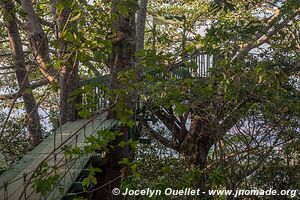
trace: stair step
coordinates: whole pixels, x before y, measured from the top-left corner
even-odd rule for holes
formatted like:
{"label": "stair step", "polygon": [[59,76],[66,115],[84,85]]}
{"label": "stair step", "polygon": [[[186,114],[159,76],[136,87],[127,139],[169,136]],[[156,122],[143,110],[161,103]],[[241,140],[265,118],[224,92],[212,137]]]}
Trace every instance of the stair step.
{"label": "stair step", "polygon": [[72,192],[74,192],[74,193],[83,191],[83,189],[82,182],[74,182],[72,186]]}
{"label": "stair step", "polygon": [[68,193],[61,199],[64,200],[72,200],[76,197],[76,193]]}
{"label": "stair step", "polygon": [[84,178],[88,176],[89,174],[89,173],[88,169],[83,169],[80,176],[82,177],[80,178]]}

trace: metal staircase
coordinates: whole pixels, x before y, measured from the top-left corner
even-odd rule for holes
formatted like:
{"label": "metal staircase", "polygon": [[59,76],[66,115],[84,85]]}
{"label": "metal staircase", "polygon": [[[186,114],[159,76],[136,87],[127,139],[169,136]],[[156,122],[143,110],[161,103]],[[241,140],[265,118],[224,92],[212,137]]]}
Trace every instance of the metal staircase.
{"label": "metal staircase", "polygon": [[[101,153],[87,154],[70,158],[66,155],[64,151],[67,146],[72,148],[79,147],[81,149],[88,145],[86,140],[89,136],[97,134],[98,131],[112,128],[119,123],[115,120],[106,120],[107,111],[106,109],[108,101],[103,92],[99,87],[95,86],[94,90],[96,106],[94,116],[90,119],[86,120],[80,119],[65,124],[56,129],[53,134],[49,136],[39,145],[17,162],[15,166],[0,175],[0,200],[19,200],[62,199],[66,200],[73,199],[82,189],[82,179],[87,176],[87,170],[94,160],[98,161],[102,159]],[[191,58],[180,62],[169,69],[173,76],[179,79],[187,76],[197,78],[201,78],[209,76],[209,70],[212,66],[213,59],[210,55],[200,54],[189,57]],[[39,177],[43,177],[46,181],[53,181],[55,186],[48,189],[46,194],[41,193],[41,189],[34,184],[39,181]],[[92,84],[101,82],[103,84],[109,80],[109,74],[102,77],[94,78],[80,83],[83,88],[86,84]],[[192,69],[184,66],[188,62],[192,62],[196,64],[196,68]],[[90,102],[84,102],[84,96],[82,102],[87,104]]]}
{"label": "metal staircase", "polygon": [[[73,122],[69,122],[63,125],[34,149],[28,153],[11,169],[7,171],[0,176],[0,180],[1,188],[0,199],[28,199],[32,200],[39,199],[62,199],[67,193],[73,184],[78,178],[87,165],[91,157],[96,156],[101,157],[101,155],[86,154],[82,156],[77,156],[70,158],[65,154],[64,150],[66,146],[73,148],[77,147],[82,148],[87,144],[86,140],[89,136],[97,134],[98,131],[110,128],[117,124],[117,120],[106,120],[106,111],[103,111],[89,120],[77,120]],[[38,191],[39,189],[34,185],[40,175],[45,180],[55,179],[55,186],[51,188],[47,194],[42,194]]]}

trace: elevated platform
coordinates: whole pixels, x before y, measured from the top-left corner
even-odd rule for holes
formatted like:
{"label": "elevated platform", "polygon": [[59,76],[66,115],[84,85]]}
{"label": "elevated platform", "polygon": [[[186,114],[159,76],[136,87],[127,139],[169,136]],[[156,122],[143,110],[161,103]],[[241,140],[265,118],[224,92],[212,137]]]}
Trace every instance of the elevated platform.
{"label": "elevated platform", "polygon": [[[112,127],[116,124],[116,120],[106,120],[106,113],[103,113],[98,116],[87,120],[80,119],[75,121],[66,123],[55,131],[55,133],[46,138],[43,142],[31,151],[24,155],[23,158],[18,161],[14,167],[8,170],[1,175],[0,176],[0,200],[13,199],[11,200],[26,199],[34,200],[37,199],[62,199],[63,195],[59,190],[67,191],[85,166],[92,155],[87,155],[71,159],[67,158],[64,153],[63,148],[67,146],[72,147],[78,147],[83,148],[86,143],[86,138],[97,133],[98,131]],[[33,175],[43,163],[47,163],[48,166],[56,166],[54,171],[50,172],[46,172],[48,176],[54,175],[59,175],[59,181],[56,188],[55,187],[47,194],[41,198],[41,194],[36,191],[33,186]]]}

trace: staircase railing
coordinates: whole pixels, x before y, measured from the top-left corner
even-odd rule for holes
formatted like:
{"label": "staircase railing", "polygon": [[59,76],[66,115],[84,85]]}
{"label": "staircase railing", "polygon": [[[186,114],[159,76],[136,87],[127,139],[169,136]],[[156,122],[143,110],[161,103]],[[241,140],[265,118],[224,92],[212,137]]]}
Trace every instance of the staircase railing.
{"label": "staircase railing", "polygon": [[[94,134],[100,130],[107,128],[114,125],[116,121],[106,121],[106,113],[108,109],[108,101],[105,97],[104,91],[100,87],[94,86],[95,101],[97,105],[93,111],[101,111],[99,112],[94,112],[92,118],[88,120],[81,120],[82,125],[73,132],[67,134],[61,129],[61,125],[52,135],[48,136],[47,140],[53,139],[52,149],[47,148],[47,152],[37,152],[36,159],[42,159],[39,161],[34,161],[40,163],[36,166],[31,166],[27,163],[29,165],[29,169],[25,171],[23,175],[15,178],[8,182],[4,182],[4,184],[0,186],[0,192],[1,190],[0,199],[40,199],[43,191],[44,184],[51,184],[55,183],[55,187],[49,188],[47,194],[43,194],[43,198],[47,198],[50,194],[55,196],[59,195],[57,189],[63,188],[71,183],[65,183],[67,175],[73,179],[85,165],[91,155],[77,156],[72,158],[68,158],[64,151],[66,147],[73,148],[78,147],[83,148],[86,143],[87,136]],[[39,186],[39,177],[46,181]],[[88,104],[90,102],[84,102]],[[42,146],[45,143],[41,143]]]}
{"label": "staircase railing", "polygon": [[[63,139],[62,131],[58,129],[53,135],[53,149],[45,154],[38,165],[24,173],[23,176],[18,177],[9,182],[5,182],[3,186],[3,194],[0,198],[4,197],[4,200],[10,199],[13,195],[14,199],[37,199],[41,198],[40,193],[44,191],[38,186],[39,177],[51,180],[55,187],[48,189],[47,193],[43,195],[46,199],[52,195],[56,196],[60,194],[59,188],[67,189],[65,186],[66,176],[74,176],[75,177],[78,172],[77,168],[82,169],[91,155],[79,156],[72,158],[68,158],[65,154],[64,147],[68,146],[74,148],[79,146],[83,148],[86,143],[86,139],[88,135],[93,134],[97,131],[114,125],[116,122],[111,120],[110,125],[101,127],[106,121],[104,120],[106,111],[108,110],[108,101],[104,92],[98,85],[93,87],[96,106],[93,110],[100,111],[76,130]],[[197,54],[199,55],[194,55],[170,67],[168,71],[172,72],[178,78],[182,78],[182,76],[175,71],[182,68],[188,69],[189,76],[197,78],[201,78],[209,76],[209,71],[213,64],[213,56],[205,54]],[[106,84],[110,75],[105,75],[104,79],[100,77],[93,79],[91,83],[98,83],[100,78],[102,81],[105,80]],[[185,62],[192,62],[196,64],[197,68],[185,68]],[[85,99],[84,94],[82,98],[82,103],[87,105],[89,103],[89,99]],[[16,187],[9,187],[17,182],[23,182]],[[8,188],[13,188],[14,191],[8,193]],[[91,82],[87,81],[86,83],[82,83],[82,87]],[[97,127],[94,127],[96,120],[103,120],[96,123]],[[14,197],[18,194],[17,198]]]}
{"label": "staircase railing", "polygon": [[171,65],[166,69],[164,71],[167,73],[161,72],[157,73],[154,69],[154,71],[147,72],[149,73],[153,76],[158,77],[163,77],[167,74],[171,75],[172,78],[181,79],[190,77],[191,78],[203,78],[208,77],[211,75],[210,71],[213,66],[214,60],[214,56],[212,55],[207,54],[204,52],[198,52],[198,53],[188,56],[184,58],[180,61],[175,64]]}
{"label": "staircase railing", "polygon": [[43,170],[43,166],[46,162],[48,166],[50,163],[54,164],[52,169],[52,167],[47,170],[47,176],[43,176],[43,179],[46,179],[51,176],[58,174],[57,171],[61,170],[65,171],[59,176],[59,180],[53,189],[47,194],[46,199],[53,191],[59,187],[58,183],[59,184],[65,184],[65,182],[62,183],[61,181],[66,181],[65,177],[68,173],[72,176],[74,175],[71,171],[73,167],[76,171],[76,165],[80,164],[79,170],[84,168],[84,164],[89,155],[83,155],[86,157],[77,156],[74,158],[68,158],[64,151],[64,147],[73,148],[78,147],[80,140],[84,144],[86,143],[86,139],[88,135],[87,131],[87,126],[92,124],[92,131],[89,135],[93,135],[96,131],[100,130],[99,127],[106,121],[104,120],[99,124],[97,124],[97,127],[93,127],[96,119],[98,117],[106,112],[106,110],[104,110],[95,116],[77,130],[73,133],[64,141],[53,150],[40,164],[35,170],[32,174],[27,181],[21,196],[25,199],[30,199],[30,195],[37,191],[37,189],[32,190],[31,193],[26,195],[26,191],[29,186],[33,184],[36,179],[35,175],[40,171],[38,170]]}

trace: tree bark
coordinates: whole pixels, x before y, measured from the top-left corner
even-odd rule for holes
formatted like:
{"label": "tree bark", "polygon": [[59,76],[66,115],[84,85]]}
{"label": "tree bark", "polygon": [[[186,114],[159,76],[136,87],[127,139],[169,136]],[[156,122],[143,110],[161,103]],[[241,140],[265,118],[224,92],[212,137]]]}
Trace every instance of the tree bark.
{"label": "tree bark", "polygon": [[[112,30],[118,37],[116,41],[113,41],[112,53],[110,63],[110,86],[111,90],[124,88],[125,86],[118,83],[118,75],[121,71],[125,71],[131,69],[135,67],[135,52],[136,48],[135,37],[135,12],[129,11],[130,14],[128,16],[124,16],[119,13],[116,5],[120,2],[117,0],[112,0],[112,7],[111,11],[112,15],[118,16],[117,19],[112,22]],[[102,199],[110,200],[111,199],[122,199],[122,196],[113,196],[111,190],[116,187],[120,187],[120,179],[121,171],[123,168],[119,163],[123,158],[127,158],[132,159],[133,155],[129,147],[127,146],[123,148],[118,147],[118,144],[122,141],[128,141],[130,137],[129,131],[129,127],[125,126],[121,126],[121,130],[123,134],[122,136],[115,138],[117,139],[111,143],[116,148],[110,151],[107,157],[107,164],[105,167],[104,181],[100,184],[111,183],[99,191],[96,195]],[[134,98],[132,94],[128,94],[125,98],[121,100],[125,101],[127,109],[133,109],[134,102]],[[117,119],[117,114],[113,107],[113,109],[109,110],[108,117],[112,119]],[[112,180],[116,180],[112,182]]]}
{"label": "tree bark", "polygon": [[32,2],[32,0],[20,0],[21,5],[22,9],[26,14],[26,19],[27,23],[26,26],[28,38],[31,47],[33,51],[33,55],[35,58],[39,66],[39,68],[42,73],[49,82],[51,82],[56,78],[56,74],[52,64],[50,64],[50,59],[48,41],[47,37],[43,29],[40,21],[34,10]]}
{"label": "tree bark", "polygon": [[148,0],[140,0],[139,3],[139,9],[137,14],[136,27],[136,50],[138,51],[144,49],[144,41],[145,29],[145,25],[147,9]]}
{"label": "tree bark", "polygon": [[190,129],[187,135],[183,141],[180,145],[180,152],[184,154],[192,164],[199,167],[203,169],[206,167],[207,161],[207,156],[210,149],[216,141],[216,132],[205,127],[210,125],[209,124],[206,120],[200,118],[199,116],[195,116],[193,120],[192,121]]}
{"label": "tree bark", "polygon": [[5,15],[5,20],[8,32],[9,41],[12,52],[15,69],[16,76],[19,87],[23,98],[27,116],[28,132],[29,130],[30,139],[32,146],[37,146],[40,142],[42,137],[42,133],[39,115],[38,114],[38,108],[33,94],[31,89],[30,84],[28,77],[28,72],[25,65],[24,51],[23,50],[22,43],[16,21],[16,18],[14,13],[14,6],[12,2],[8,0],[2,1],[1,0],[1,4],[4,9]]}
{"label": "tree bark", "polygon": [[70,96],[71,92],[78,88],[79,86],[78,63],[79,64],[76,53],[72,52],[72,55],[65,59],[64,58],[65,54],[69,52],[69,43],[64,39],[62,35],[65,27],[66,30],[71,26],[76,26],[75,22],[69,23],[68,19],[72,12],[72,9],[69,7],[65,7],[61,13],[58,18],[58,34],[60,42],[59,58],[63,60],[63,65],[61,66],[60,75],[60,113],[61,123],[63,124],[69,121],[74,121],[77,117],[77,112],[75,106],[74,107],[75,102],[70,102]]}

